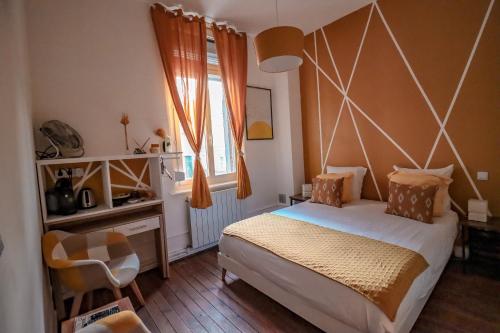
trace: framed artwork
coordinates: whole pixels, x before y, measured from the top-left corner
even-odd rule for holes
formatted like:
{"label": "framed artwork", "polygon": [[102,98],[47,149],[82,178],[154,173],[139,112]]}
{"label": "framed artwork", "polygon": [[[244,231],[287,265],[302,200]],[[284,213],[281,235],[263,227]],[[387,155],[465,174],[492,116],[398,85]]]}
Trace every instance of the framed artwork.
{"label": "framed artwork", "polygon": [[247,86],[246,111],[246,132],[247,140],[272,140],[273,138],[272,100],[271,97],[271,89],[249,86]]}

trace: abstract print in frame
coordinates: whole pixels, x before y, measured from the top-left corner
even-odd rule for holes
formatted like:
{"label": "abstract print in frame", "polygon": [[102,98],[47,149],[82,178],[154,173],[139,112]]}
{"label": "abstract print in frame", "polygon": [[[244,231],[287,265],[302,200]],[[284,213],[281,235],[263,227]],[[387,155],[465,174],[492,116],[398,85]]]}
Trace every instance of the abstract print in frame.
{"label": "abstract print in frame", "polygon": [[271,97],[271,89],[249,86],[247,86],[246,111],[246,132],[247,140],[272,140],[273,138],[272,100]]}

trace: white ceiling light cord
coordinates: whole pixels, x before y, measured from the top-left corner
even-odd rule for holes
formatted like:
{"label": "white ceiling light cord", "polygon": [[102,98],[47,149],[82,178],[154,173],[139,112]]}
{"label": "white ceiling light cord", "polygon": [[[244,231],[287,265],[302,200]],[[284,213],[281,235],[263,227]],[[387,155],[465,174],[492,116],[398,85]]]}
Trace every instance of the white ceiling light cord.
{"label": "white ceiling light cord", "polygon": [[279,21],[278,6],[278,0],[275,0],[275,7],[276,21],[276,25],[279,26]]}

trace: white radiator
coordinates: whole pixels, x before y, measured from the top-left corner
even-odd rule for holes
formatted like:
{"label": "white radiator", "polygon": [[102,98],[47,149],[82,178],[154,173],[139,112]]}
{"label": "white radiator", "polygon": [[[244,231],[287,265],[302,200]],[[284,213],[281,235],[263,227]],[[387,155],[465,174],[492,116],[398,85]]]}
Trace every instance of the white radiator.
{"label": "white radiator", "polygon": [[189,208],[190,224],[192,244],[192,249],[207,248],[217,244],[224,228],[233,223],[244,219],[245,215],[245,211],[244,200],[240,200],[236,199],[236,189],[233,188],[211,193],[213,205],[206,209],[196,209],[190,207],[190,202],[188,202]]}

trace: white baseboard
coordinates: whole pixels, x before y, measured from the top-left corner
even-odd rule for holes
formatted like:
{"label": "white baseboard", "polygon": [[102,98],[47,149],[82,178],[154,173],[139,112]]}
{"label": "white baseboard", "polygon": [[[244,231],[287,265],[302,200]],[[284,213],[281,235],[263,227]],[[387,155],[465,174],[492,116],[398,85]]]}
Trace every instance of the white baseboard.
{"label": "white baseboard", "polygon": [[216,243],[209,244],[199,248],[195,249],[188,247],[184,249],[176,250],[169,252],[169,262],[175,261],[194,254],[208,249],[217,246],[218,242],[214,242]]}

